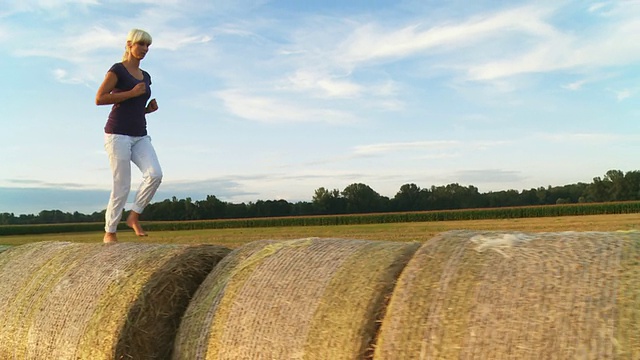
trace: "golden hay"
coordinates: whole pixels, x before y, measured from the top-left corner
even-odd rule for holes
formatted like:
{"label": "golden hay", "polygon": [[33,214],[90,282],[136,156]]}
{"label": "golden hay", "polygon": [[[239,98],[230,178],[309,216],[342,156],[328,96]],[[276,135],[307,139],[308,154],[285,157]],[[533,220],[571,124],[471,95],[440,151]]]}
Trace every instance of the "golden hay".
{"label": "golden hay", "polygon": [[0,359],[169,359],[177,327],[190,298],[209,272],[230,250],[216,246],[189,246],[122,243],[114,245],[88,244],[60,242],[44,242],[14,247],[0,254]]}
{"label": "golden hay", "polygon": [[174,359],[360,359],[371,355],[372,347],[386,301],[392,290],[397,276],[420,245],[416,243],[402,243],[313,238],[278,242],[262,241],[251,243],[236,250],[222,260],[203,283],[192,300],[180,326],[175,344]]}
{"label": "golden hay", "polygon": [[456,231],[442,234],[425,243],[416,253],[401,275],[389,303],[378,337],[374,359],[610,359],[616,358],[640,359],[640,232],[573,232],[536,234]]}

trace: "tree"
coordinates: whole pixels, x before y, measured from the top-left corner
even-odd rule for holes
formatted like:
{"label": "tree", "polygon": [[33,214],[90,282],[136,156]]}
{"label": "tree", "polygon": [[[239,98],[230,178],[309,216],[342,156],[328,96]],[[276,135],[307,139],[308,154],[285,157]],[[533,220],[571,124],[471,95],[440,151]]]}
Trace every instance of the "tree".
{"label": "tree", "polygon": [[582,196],[585,192],[587,188],[587,184],[583,183],[579,183],[575,184],[553,187],[549,186],[547,193],[546,199],[548,204],[557,204],[559,199],[565,203],[577,203]]}
{"label": "tree", "polygon": [[200,201],[196,201],[196,206],[202,219],[215,219],[224,218],[226,214],[226,203],[220,201],[217,197],[212,195],[208,195],[205,200]]}
{"label": "tree", "polygon": [[519,201],[521,205],[536,205],[540,203],[540,199],[538,196],[538,190],[532,188],[532,189],[527,190],[523,190],[520,195],[520,201]]}
{"label": "tree", "polygon": [[628,187],[627,189],[628,193],[628,200],[636,200],[640,199],[640,171],[630,171],[625,174],[625,180]]}
{"label": "tree", "polygon": [[413,211],[420,210],[421,190],[416,184],[412,183],[402,185],[399,191],[393,199],[393,210],[400,211]]}
{"label": "tree", "polygon": [[16,222],[16,218],[14,214],[12,213],[0,213],[0,225],[4,225],[15,224]]}
{"label": "tree", "polygon": [[323,187],[321,187],[316,190],[312,199],[313,208],[317,214],[338,214],[346,212],[346,203],[345,199],[341,197],[340,191],[338,189],[334,189],[330,191]]}
{"label": "tree", "polygon": [[343,197],[347,200],[347,211],[350,213],[360,213],[381,211],[381,207],[382,199],[380,195],[367,185],[360,183],[355,183],[346,187],[342,192]]}
{"label": "tree", "polygon": [[609,181],[604,181],[599,177],[595,177],[592,182],[587,188],[585,192],[586,194],[586,200],[589,202],[602,202],[606,201],[609,197],[610,190],[611,184]]}
{"label": "tree", "polygon": [[436,187],[432,185],[428,201],[429,201],[432,209],[455,209],[476,207],[480,207],[484,201],[477,188],[473,186],[466,187],[462,186],[457,183],[453,183],[448,185]]}
{"label": "tree", "polygon": [[255,216],[259,217],[263,217],[286,216],[291,215],[292,205],[288,202],[284,200],[280,200],[276,201],[270,200],[265,201],[259,200],[254,204],[252,204],[252,212]]}
{"label": "tree", "polygon": [[39,213],[38,218],[41,223],[55,223],[70,222],[71,216],[69,213],[64,213],[59,210],[44,210]]}
{"label": "tree", "polygon": [[609,188],[609,196],[608,201],[617,201],[624,200],[627,196],[627,186],[623,172],[619,170],[608,170],[603,180],[610,183]]}

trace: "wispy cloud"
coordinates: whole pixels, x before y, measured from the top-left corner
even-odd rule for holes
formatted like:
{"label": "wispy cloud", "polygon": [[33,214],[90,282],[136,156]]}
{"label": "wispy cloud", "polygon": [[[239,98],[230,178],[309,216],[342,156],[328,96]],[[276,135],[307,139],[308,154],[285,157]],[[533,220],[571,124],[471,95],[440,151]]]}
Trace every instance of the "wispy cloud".
{"label": "wispy cloud", "polygon": [[[493,82],[522,74],[544,73],[562,70],[572,70],[631,64],[640,59],[640,49],[627,40],[640,31],[640,24],[629,13],[638,13],[639,9],[630,2],[616,3],[613,17],[579,32],[553,25],[554,17],[565,11],[561,2],[552,7],[550,3],[521,6],[492,13],[479,14],[455,23],[433,23],[418,21],[408,24],[387,25],[374,21],[362,23],[355,21],[348,22],[344,21],[330,24],[347,34],[344,40],[334,45],[325,39],[301,37],[291,44],[288,54],[293,54],[306,64],[313,63],[312,59],[320,60],[328,78],[333,74],[354,74],[372,64],[390,64],[408,60],[423,61],[426,66],[456,73],[468,80]],[[605,3],[583,10],[594,12],[605,7]],[[568,85],[568,89],[577,89],[583,84],[576,82]],[[447,62],[441,64],[439,54],[447,53]],[[467,54],[473,50],[476,56],[471,57]],[[312,24],[327,27],[328,23]],[[331,31],[325,35],[335,37]],[[502,87],[508,89],[508,85],[503,83]],[[607,3],[607,8],[614,5]]]}
{"label": "wispy cloud", "polygon": [[[496,72],[500,68],[485,59],[504,59],[506,49],[518,44],[538,41],[542,43],[558,36],[559,32],[545,20],[556,9],[544,6],[522,6],[492,13],[482,14],[458,21],[434,22],[407,19],[391,24],[373,20],[363,22],[351,19],[311,18],[309,25],[296,31],[288,44],[282,45],[278,54],[286,57],[286,63],[295,69],[288,79],[292,87],[304,90],[314,90],[327,96],[340,96],[349,97],[373,93],[370,89],[381,89],[382,83],[364,83],[361,75],[379,76],[385,73],[369,74],[370,69],[376,65],[407,63],[409,67],[432,68],[439,74],[450,72],[472,79],[494,79],[504,76]],[[383,99],[392,99],[394,104],[399,105],[391,93],[378,95]],[[522,53],[522,45],[518,45],[512,54]],[[443,63],[440,56],[447,53],[447,60]],[[479,56],[468,57],[471,51]]]}
{"label": "wispy cloud", "polygon": [[14,184],[18,187],[41,188],[54,188],[73,189],[88,188],[87,184],[75,183],[56,183],[39,180],[31,179],[6,179],[6,183],[10,184]]}
{"label": "wispy cloud", "polygon": [[99,0],[23,0],[7,3],[3,3],[4,10],[11,13],[20,12],[26,12],[59,9],[74,5],[86,6],[87,5],[99,5]]}
{"label": "wispy cloud", "polygon": [[347,39],[339,45],[335,60],[354,64],[372,61],[385,61],[398,59],[418,53],[428,54],[426,52],[437,48],[450,50],[471,45],[488,38],[501,35],[506,31],[513,33],[522,33],[528,35],[549,37],[557,32],[540,18],[549,13],[548,9],[541,7],[525,6],[479,17],[474,17],[454,25],[450,24],[428,24],[418,23],[393,29],[386,28],[373,23],[358,26]]}
{"label": "wispy cloud", "polygon": [[[434,140],[430,141],[399,142],[393,143],[385,143],[362,145],[353,148],[353,154],[357,156],[366,156],[381,155],[406,151],[417,152],[415,151],[454,150],[458,151],[463,150],[471,151],[480,150],[486,150],[490,148],[512,144],[515,141],[509,140],[502,140],[486,141],[476,140],[472,141],[450,140]],[[455,156],[451,154],[437,153],[431,154],[436,158]]]}
{"label": "wispy cloud", "polygon": [[352,123],[357,121],[356,117],[348,113],[328,108],[307,107],[302,105],[287,101],[281,98],[271,97],[249,94],[239,90],[224,90],[216,93],[216,96],[222,100],[227,110],[231,113],[239,117],[249,120],[268,123],[292,123],[321,122],[333,124],[341,124]]}
{"label": "wispy cloud", "polygon": [[[213,34],[199,32],[195,30],[184,29],[180,30],[176,29],[171,29],[168,31],[161,30],[154,34],[154,42],[152,46],[154,50],[157,49],[164,49],[173,51],[177,51],[186,47],[203,44],[210,44],[213,40]],[[119,40],[124,44],[124,39]]]}
{"label": "wispy cloud", "polygon": [[[561,70],[582,70],[592,68],[632,64],[640,60],[640,49],[628,40],[640,31],[640,24],[635,17],[627,15],[620,15],[593,28],[587,29],[580,34],[570,31],[562,31],[558,29],[552,33],[544,34],[526,51],[520,54],[512,54],[479,64],[470,66],[468,72],[469,79],[487,81],[524,74],[551,72]],[[638,6],[628,9],[630,13],[639,14]],[[625,7],[624,3],[620,3],[619,7]]]}
{"label": "wispy cloud", "polygon": [[59,69],[54,69],[52,72],[54,78],[58,81],[62,83],[71,84],[81,84],[86,83],[83,79],[75,77],[71,77],[66,70],[57,68]]}
{"label": "wispy cloud", "polygon": [[[4,42],[5,41],[9,38],[9,32],[5,27],[4,25],[0,24],[0,43]],[[0,14],[0,18],[2,17]]]}
{"label": "wispy cloud", "polygon": [[472,141],[468,142],[468,148],[474,150],[485,150],[497,147],[506,146],[510,145],[517,144],[519,140],[518,139],[504,140],[489,140],[488,141],[480,140]]}
{"label": "wispy cloud", "polygon": [[81,34],[65,34],[57,35],[53,41],[50,37],[45,36],[42,43],[35,47],[18,47],[13,53],[17,56],[37,56],[54,58],[69,61],[73,63],[82,63],[88,61],[97,51],[112,48],[120,47],[124,50],[124,36],[102,27],[95,26],[87,29]]}
{"label": "wispy cloud", "polygon": [[320,90],[322,96],[331,97],[338,97],[345,98],[358,96],[363,92],[363,87],[351,81],[318,72],[315,72],[310,69],[298,69],[293,75],[288,78],[292,90]]}
{"label": "wispy cloud", "polygon": [[598,2],[591,4],[588,8],[588,12],[590,12],[591,13],[596,12],[608,6],[609,4],[609,2]]}
{"label": "wispy cloud", "polygon": [[582,88],[584,84],[588,83],[587,82],[586,80],[579,80],[581,81],[576,81],[562,86],[562,88],[573,91],[576,91]]}
{"label": "wispy cloud", "polygon": [[[470,80],[492,81],[517,75],[596,66],[607,66],[633,63],[640,59],[640,49],[627,40],[640,31],[640,23],[631,15],[621,16],[622,9],[629,8],[632,14],[639,6],[625,5],[633,2],[616,3],[600,2],[589,6],[583,11],[594,13],[604,8],[614,8],[616,17],[597,28],[589,28],[582,34],[558,28],[552,24],[553,16],[562,11],[562,2],[552,6],[548,3],[522,6],[444,22],[409,19],[392,24],[372,20],[365,22],[349,19],[309,17],[310,21],[297,23],[299,28],[287,29],[293,36],[283,42],[267,45],[266,59],[283,60],[280,76],[273,76],[272,81],[279,82],[284,78],[292,89],[316,92],[322,96],[348,98],[361,95],[369,88],[378,88],[380,84],[365,84],[356,79],[355,69],[362,71],[373,63],[392,63],[409,60],[419,62],[431,68],[452,71]],[[258,25],[240,21],[219,25],[206,32],[189,27],[187,20],[198,13],[197,6],[179,6],[175,0],[158,3],[154,1],[155,7],[143,9],[138,22],[147,24],[154,32],[154,48],[175,51],[196,44],[208,44],[214,42],[216,34],[255,36],[269,22],[267,18],[257,19]],[[123,33],[129,29],[129,23],[118,22],[111,27],[96,25],[83,32],[71,28],[67,34],[45,36],[42,43],[34,47],[17,47],[14,53],[22,56],[45,56],[77,62],[86,62],[96,51],[123,47]],[[104,5],[95,0],[42,1],[23,1],[14,8],[26,10],[56,8],[74,5],[99,7]],[[445,52],[449,55],[446,63],[441,63],[437,55]],[[567,89],[577,90],[582,84],[576,82],[566,85]],[[264,1],[244,1],[245,5],[260,6]],[[471,59],[466,50],[473,50],[477,56]],[[231,6],[224,1],[220,6]],[[146,5],[150,1],[137,1]]]}
{"label": "wispy cloud", "polygon": [[610,133],[539,133],[532,136],[543,141],[558,143],[571,143],[592,144],[599,144],[615,142],[626,140],[631,140],[634,138],[638,138],[638,136],[628,136]]}
{"label": "wispy cloud", "polygon": [[435,153],[429,154],[422,156],[418,156],[417,159],[422,160],[435,160],[450,159],[459,158],[464,155],[459,152],[444,152],[440,153]]}
{"label": "wispy cloud", "polygon": [[605,81],[617,78],[620,76],[618,72],[585,72],[584,74],[580,73],[578,79],[568,83],[561,85],[561,88],[571,91],[576,91],[581,90],[588,86],[588,87],[592,87],[597,84],[605,82]]}
{"label": "wispy cloud", "polygon": [[387,143],[364,145],[354,147],[353,152],[354,155],[365,156],[375,155],[401,151],[432,150],[436,150],[452,148],[460,145],[461,142],[453,140],[443,140],[441,141],[425,141],[409,142]]}
{"label": "wispy cloud", "polygon": [[587,9],[587,11],[591,13],[595,13],[605,15],[609,15],[614,8],[615,10],[615,1],[600,1],[602,2],[597,2],[590,5]]}
{"label": "wispy cloud", "polygon": [[632,91],[628,89],[624,89],[622,90],[616,91],[612,91],[616,94],[616,99],[620,102],[632,96]]}
{"label": "wispy cloud", "polygon": [[[631,16],[618,13],[611,18],[579,32],[554,25],[555,17],[565,11],[566,4],[545,2],[506,9],[440,23],[423,20],[407,20],[403,23],[391,24],[373,20],[366,22],[339,20],[328,18],[313,19],[307,29],[301,29],[297,32],[306,34],[315,29],[314,36],[295,36],[278,53],[292,58],[287,60],[295,69],[288,79],[292,87],[304,90],[315,90],[327,96],[357,96],[376,86],[355,79],[375,65],[406,63],[411,67],[432,69],[433,73],[451,75],[459,79],[491,83],[503,91],[511,91],[518,87],[507,79],[524,74],[542,74],[560,70],[575,71],[587,71],[595,68],[631,64],[640,59],[640,49],[627,40],[640,30],[640,24]],[[576,90],[586,83],[578,81],[565,85],[565,89]],[[340,36],[334,31],[317,30],[321,29],[340,29]],[[330,40],[340,37],[345,39],[336,43]],[[598,10],[584,8],[585,12]]]}

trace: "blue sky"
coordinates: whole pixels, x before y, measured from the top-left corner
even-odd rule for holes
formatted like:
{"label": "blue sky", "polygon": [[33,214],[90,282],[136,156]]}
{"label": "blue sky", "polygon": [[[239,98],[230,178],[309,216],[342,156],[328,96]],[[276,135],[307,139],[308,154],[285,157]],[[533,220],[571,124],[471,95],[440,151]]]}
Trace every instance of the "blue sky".
{"label": "blue sky", "polygon": [[[0,123],[0,212],[31,213],[52,209],[90,213],[105,208],[111,179],[103,143],[103,129],[110,107],[94,105],[95,93],[108,68],[121,59],[127,32],[133,27],[145,29],[153,36],[153,44],[141,67],[152,75],[152,91],[161,109],[148,117],[148,128],[166,175],[154,202],[174,196],[199,200],[210,194],[234,203],[262,200],[310,201],[317,187],[342,190],[351,183],[365,183],[382,195],[392,198],[403,184],[414,183],[421,187],[454,183],[477,186],[482,192],[587,182],[613,168],[627,172],[640,169],[639,42],[635,40],[640,32],[640,1],[399,1],[277,1],[243,0],[198,1],[170,0],[111,1],[91,0],[0,0]],[[139,171],[135,170],[132,192],[137,188]]]}

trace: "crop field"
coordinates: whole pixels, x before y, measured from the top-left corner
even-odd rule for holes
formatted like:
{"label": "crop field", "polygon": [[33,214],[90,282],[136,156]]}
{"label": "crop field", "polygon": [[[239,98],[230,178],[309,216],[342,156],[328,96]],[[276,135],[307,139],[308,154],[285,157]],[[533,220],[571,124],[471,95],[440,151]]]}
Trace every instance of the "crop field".
{"label": "crop field", "polygon": [[[466,220],[346,225],[298,226],[264,227],[157,231],[151,230],[147,238],[137,238],[132,231],[120,230],[118,234],[120,242],[133,242],[167,244],[215,244],[231,248],[235,248],[256,240],[286,240],[313,237],[412,242],[413,241],[423,242],[440,233],[452,230],[476,230],[526,232],[598,231],[619,231],[640,230],[640,213],[628,214],[592,215],[506,219]],[[53,234],[20,235],[0,236],[0,245],[18,245],[41,241],[64,241],[86,243],[101,242],[103,233],[96,231]]]}

